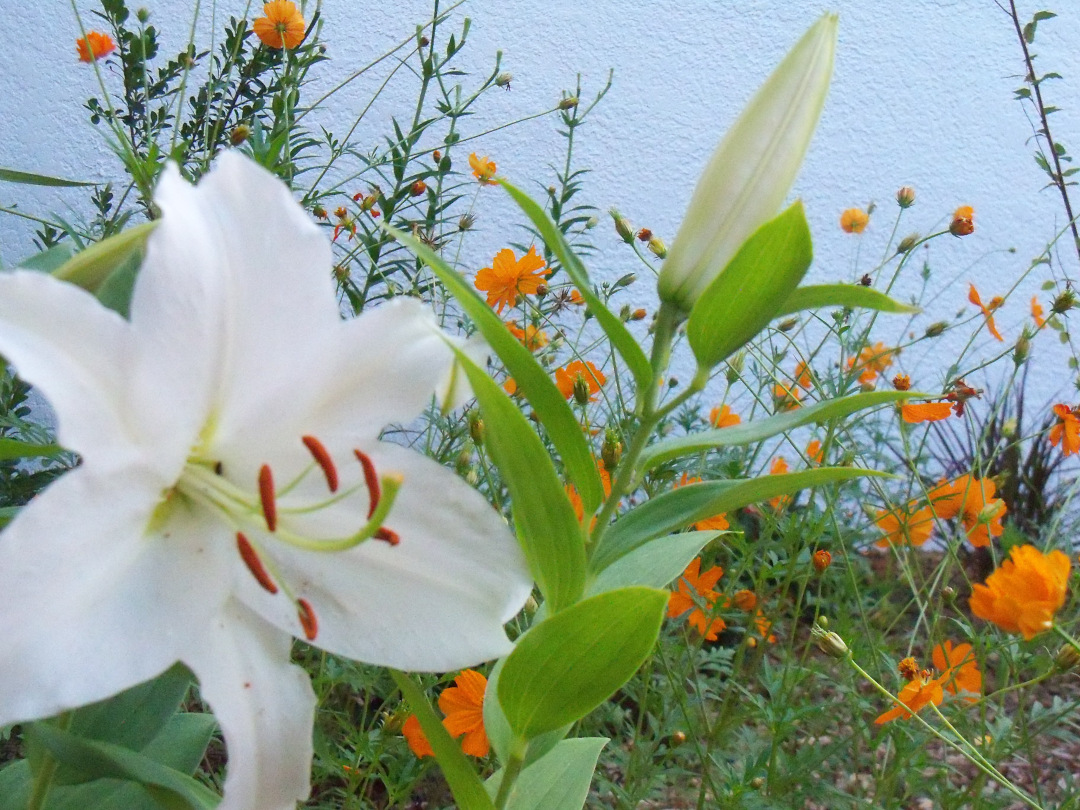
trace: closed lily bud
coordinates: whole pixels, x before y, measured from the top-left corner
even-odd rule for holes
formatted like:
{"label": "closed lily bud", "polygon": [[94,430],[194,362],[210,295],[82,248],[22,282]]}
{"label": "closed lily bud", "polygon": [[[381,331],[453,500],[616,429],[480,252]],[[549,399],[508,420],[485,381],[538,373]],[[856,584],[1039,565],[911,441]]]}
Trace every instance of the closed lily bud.
{"label": "closed lily bud", "polygon": [[742,245],[760,226],[777,215],[800,168],[824,104],[832,72],[836,40],[837,16],[828,13],[808,30],[763,85],[731,127],[707,165],[695,189],[683,221],[660,272],[658,287],[660,299],[688,312],[704,290],[721,273]]}

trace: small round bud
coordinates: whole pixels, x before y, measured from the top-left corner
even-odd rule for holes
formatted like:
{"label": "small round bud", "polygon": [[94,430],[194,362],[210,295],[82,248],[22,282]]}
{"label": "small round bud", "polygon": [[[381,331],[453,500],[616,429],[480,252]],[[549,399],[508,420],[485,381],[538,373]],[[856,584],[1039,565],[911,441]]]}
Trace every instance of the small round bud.
{"label": "small round bud", "polygon": [[673,389],[679,385],[679,381],[677,377],[673,376],[668,379],[668,387]]}
{"label": "small round bud", "polygon": [[947,585],[942,588],[942,598],[946,601],[952,602],[956,597],[956,590],[951,586]]}
{"label": "small round bud", "polygon": [[911,207],[914,203],[915,199],[915,192],[913,188],[909,186],[903,186],[897,191],[896,200],[899,206],[904,209]]}
{"label": "small round bud", "polygon": [[950,233],[957,237],[961,237],[969,235],[974,232],[975,228],[973,221],[974,212],[972,206],[960,206],[954,213],[952,221],[949,228]]}
{"label": "small round bud", "polygon": [[621,459],[623,451],[623,445],[619,438],[617,432],[610,428],[605,430],[605,437],[601,452],[601,457],[605,468],[609,473],[616,469]]}
{"label": "small round bud", "polygon": [[629,321],[631,312],[629,305],[623,305],[620,311],[620,320],[625,323],[625,322]]}
{"label": "small round bud", "polygon": [[798,318],[792,317],[779,323],[777,327],[781,332],[787,332],[798,326]]}
{"label": "small round bud", "polygon": [[512,74],[508,72],[499,73],[495,80],[495,84],[500,87],[509,88],[513,78]]}
{"label": "small round bud", "polygon": [[576,108],[579,102],[578,98],[575,96],[564,97],[559,103],[557,107],[561,110],[566,111]]}
{"label": "small round bud", "polygon": [[542,298],[547,294],[549,290],[548,286],[544,283],[538,283],[535,294],[538,298]]}
{"label": "small round bud", "polygon": [[832,555],[827,550],[819,549],[812,556],[812,564],[815,570],[819,573],[823,573],[831,565],[832,559]]}
{"label": "small round bud", "polygon": [[475,410],[468,413],[468,423],[470,436],[472,440],[478,447],[484,445],[485,431],[485,424],[479,413]]}
{"label": "small round bud", "polygon": [[822,652],[832,657],[840,659],[850,656],[850,651],[843,639],[836,632],[826,631],[816,624],[812,629],[812,634],[817,645]]}
{"label": "small round bud", "polygon": [[466,449],[462,449],[455,460],[455,467],[459,473],[463,475],[467,474],[470,469],[472,458],[471,450]]}
{"label": "small round bud", "polygon": [[144,7],[140,7],[136,12],[136,16],[139,22],[144,23],[148,22],[150,17],[150,13],[148,9]]}
{"label": "small round bud", "polygon": [[667,250],[666,245],[662,239],[657,236],[653,236],[648,243],[649,250],[656,256],[661,259],[667,258]]}
{"label": "small round bud", "polygon": [[622,216],[622,214],[615,209],[611,209],[610,214],[613,218],[617,234],[628,244],[632,244],[634,237],[634,231],[632,226],[629,221]]}
{"label": "small round bud", "polygon": [[325,208],[321,205],[317,205],[312,208],[312,213],[316,218],[324,220],[328,219],[328,214]]}
{"label": "small round bud", "polygon": [[765,779],[759,776],[752,779],[749,784],[752,789],[756,790],[760,790],[765,784]]}
{"label": "small round bud", "polygon": [[815,622],[815,626],[822,628],[827,628],[829,625],[829,620],[827,616],[823,615],[819,615]]}
{"label": "small round bud", "polygon": [[596,227],[599,223],[599,218],[595,215],[591,215],[585,223],[585,228],[590,230]]}
{"label": "small round bud", "polygon": [[439,164],[442,158],[442,154],[439,149],[435,149],[432,154],[432,159],[435,164]]}
{"label": "small round bud", "polygon": [[630,321],[639,321],[644,319],[647,315],[646,310],[642,308],[638,308],[633,311],[630,316]]}
{"label": "small round bud", "polygon": [[940,321],[931,324],[925,328],[924,336],[928,338],[939,337],[948,327],[948,322]]}
{"label": "small round bud", "polygon": [[230,134],[230,142],[235,146],[239,146],[247,140],[251,133],[250,127],[242,123],[234,127]]}
{"label": "small round bud", "polygon": [[426,184],[421,180],[417,180],[410,186],[410,195],[414,197],[424,195],[427,190]]}
{"label": "small round bud", "polygon": [[897,254],[901,254],[910,252],[918,242],[920,238],[918,234],[910,234],[902,239],[897,246]]}
{"label": "small round bud", "polygon": [[1075,647],[1070,644],[1065,644],[1060,648],[1055,656],[1054,663],[1054,668],[1059,671],[1063,672],[1071,670],[1080,666],[1080,654]]}
{"label": "small round bud", "polygon": [[671,734],[670,741],[672,746],[679,746],[685,743],[687,738],[685,732],[678,730]]}
{"label": "small round bud", "polygon": [[647,228],[642,228],[637,232],[636,237],[639,241],[643,242],[647,242],[654,236],[651,230]]}
{"label": "small round bud", "polygon": [[590,396],[589,386],[587,381],[582,374],[578,374],[573,383],[573,395],[576,402],[583,407],[588,404]]}

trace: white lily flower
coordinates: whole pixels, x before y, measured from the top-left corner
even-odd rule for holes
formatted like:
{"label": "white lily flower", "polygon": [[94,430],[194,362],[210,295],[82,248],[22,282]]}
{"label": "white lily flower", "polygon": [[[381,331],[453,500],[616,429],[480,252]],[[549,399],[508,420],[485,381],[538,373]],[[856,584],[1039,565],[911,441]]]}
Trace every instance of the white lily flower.
{"label": "white lily flower", "polygon": [[57,416],[59,441],[81,457],[81,464],[40,493],[0,535],[0,726],[44,717],[110,696],[182,661],[193,670],[224,731],[229,757],[223,810],[290,810],[308,794],[315,698],[305,673],[289,662],[292,635],[348,658],[409,670],[449,671],[505,654],[512,648],[502,628],[531,593],[525,560],[504,522],[480,495],[431,459],[377,439],[382,427],[420,414],[451,365],[451,350],[418,301],[400,300],[342,322],[332,282],[330,245],[281,183],[242,155],[226,154],[195,189],[169,166],[154,197],[164,216],[149,240],[127,321],[75,286],[28,270],[0,274],[0,352],[49,400]]}
{"label": "white lily flower", "polygon": [[746,241],[759,227],[778,213],[800,168],[825,102],[832,72],[836,40],[837,15],[828,13],[809,29],[762,86],[726,134],[707,165],[695,189],[683,221],[660,272],[658,290],[661,299],[688,313],[704,289],[717,277]]}

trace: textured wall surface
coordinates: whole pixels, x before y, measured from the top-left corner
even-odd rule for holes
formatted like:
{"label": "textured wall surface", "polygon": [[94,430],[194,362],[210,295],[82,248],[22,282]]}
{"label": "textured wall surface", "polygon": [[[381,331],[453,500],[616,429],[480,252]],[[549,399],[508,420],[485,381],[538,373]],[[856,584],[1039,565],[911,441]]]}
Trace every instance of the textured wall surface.
{"label": "textured wall surface", "polygon": [[[879,261],[898,212],[892,197],[899,185],[910,184],[919,192],[916,206],[904,215],[900,233],[941,228],[958,204],[974,205],[978,231],[970,238],[938,240],[930,254],[932,306],[922,324],[965,308],[967,283],[974,280],[987,297],[1005,292],[1064,224],[1063,208],[1032,161],[1031,124],[1013,94],[1023,69],[1012,23],[992,0],[835,0],[830,6],[840,12],[840,40],[833,85],[820,126],[794,193],[805,200],[816,242],[814,280],[851,279]],[[578,164],[592,169],[583,198],[603,210],[616,204],[636,225],[645,225],[671,241],[694,183],[712,148],[745,101],[806,27],[828,6],[802,0],[743,2],[692,0],[629,3],[612,0],[470,0],[456,14],[474,19],[463,66],[479,74],[490,70],[496,50],[504,51],[503,69],[514,73],[511,91],[489,94],[466,129],[471,133],[551,107],[581,73],[584,99],[600,88],[613,67],[615,84],[580,135]],[[30,5],[4,0],[8,32],[0,57],[0,165],[95,180],[117,177],[117,166],[100,135],[86,121],[83,101],[97,90],[92,70],[74,59],[75,22],[69,3],[52,0]],[[402,38],[431,13],[427,0],[375,3],[362,0],[323,0],[329,56],[315,90],[328,87]],[[1061,3],[1062,16],[1041,26],[1036,47],[1042,71],[1057,70],[1066,80],[1045,84],[1050,103],[1064,108],[1051,120],[1059,139],[1069,145],[1080,127],[1075,90],[1080,84],[1080,13]],[[546,185],[563,153],[554,118],[548,116],[486,136],[475,147],[497,158],[501,174]],[[465,258],[478,266],[518,233],[498,191],[478,201],[480,229]],[[0,184],[0,205],[20,200],[23,211],[77,218],[88,211],[80,191],[32,190]],[[356,132],[362,140],[386,132],[390,114],[407,115],[417,83],[402,70]],[[319,119],[334,130],[344,131],[386,74],[385,70],[340,92]],[[1040,340],[1035,400],[1072,394],[1053,335]],[[194,4],[175,0],[145,2],[163,35],[164,53],[174,52],[186,36]],[[593,262],[594,273],[615,276],[639,268],[617,241],[605,215],[593,238],[601,253]],[[1015,339],[1028,316],[1028,302],[1048,272],[1041,267],[1022,283],[998,318],[1007,339]],[[3,215],[0,219],[0,258],[8,265],[33,251],[27,222]],[[842,234],[836,225],[841,209],[876,201],[879,209],[862,238]],[[931,351],[916,349],[902,360],[908,371],[935,370],[926,387],[940,383],[941,357],[955,347],[944,341]],[[209,32],[212,12],[220,19],[249,7],[239,0],[202,1],[199,30]],[[1076,276],[1076,254],[1061,249],[1062,269]],[[912,272],[899,295],[916,294],[923,281]],[[896,324],[886,324],[879,336],[888,342],[899,337]],[[647,284],[637,284],[635,296],[650,307]],[[976,345],[991,352],[984,330]]]}

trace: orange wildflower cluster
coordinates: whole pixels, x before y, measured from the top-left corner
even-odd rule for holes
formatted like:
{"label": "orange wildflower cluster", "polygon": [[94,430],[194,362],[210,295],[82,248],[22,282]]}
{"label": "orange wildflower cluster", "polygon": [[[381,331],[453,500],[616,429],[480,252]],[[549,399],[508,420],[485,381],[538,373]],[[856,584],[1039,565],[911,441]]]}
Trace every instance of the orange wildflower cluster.
{"label": "orange wildflower cluster", "polygon": [[258,38],[268,47],[276,49],[293,49],[301,44],[305,36],[306,24],[295,4],[289,0],[273,0],[263,5],[264,16],[253,21],[253,29]]}
{"label": "orange wildflower cluster", "polygon": [[[693,524],[694,529],[700,531],[722,531],[731,528],[725,512],[701,520]],[[674,484],[674,488],[702,482],[701,477],[690,477],[685,471],[679,480]]]}
{"label": "orange wildflower cluster", "polygon": [[1061,444],[1063,455],[1068,456],[1080,452],[1080,408],[1070,408],[1064,404],[1055,404],[1053,408],[1053,412],[1059,421],[1050,429],[1049,438],[1051,445],[1056,447]]}
{"label": "orange wildflower cluster", "polygon": [[1052,627],[1055,614],[1064,604],[1071,564],[1069,557],[1057,549],[1045,555],[1033,545],[1024,545],[1011,548],[1010,558],[989,576],[984,584],[975,584],[969,604],[974,615],[996,624],[1008,632],[1021,633],[1027,641]]}
{"label": "orange wildflower cluster", "polygon": [[996,327],[994,320],[993,313],[1001,307],[1004,303],[1004,299],[999,296],[993,297],[988,303],[984,305],[978,292],[974,285],[970,283],[968,301],[978,307],[986,320],[987,329],[993,337],[1000,342],[1004,342],[1004,339]]}
{"label": "orange wildflower cluster", "polygon": [[901,689],[897,696],[903,705],[894,707],[876,718],[875,723],[880,725],[899,718],[909,718],[929,704],[940,705],[946,691],[957,696],[964,691],[963,699],[973,703],[982,690],[982,676],[972,652],[972,645],[964,643],[954,646],[950,640],[941,645],[935,646],[932,656],[935,668],[943,673],[935,679],[932,670],[919,671],[914,658],[906,658],[900,664],[900,673],[910,681]]}
{"label": "orange wildflower cluster", "polygon": [[472,170],[474,176],[481,184],[490,185],[495,185],[494,177],[497,170],[496,164],[486,156],[478,157],[475,153],[471,153],[469,157],[469,164]]}
{"label": "orange wildflower cluster", "polygon": [[931,507],[936,516],[943,519],[960,518],[967,533],[967,538],[974,547],[990,546],[990,537],[1001,536],[1003,529],[1001,521],[1007,511],[1004,501],[995,498],[996,486],[991,479],[979,479],[964,474],[951,483],[942,482],[929,493]]}
{"label": "orange wildflower cluster", "polygon": [[531,351],[535,351],[547,345],[549,341],[548,335],[537,327],[531,324],[526,324],[525,328],[521,329],[515,321],[506,322],[508,329],[525,347]]}
{"label": "orange wildflower cluster", "polygon": [[893,362],[892,356],[896,350],[886,348],[883,343],[878,342],[870,346],[863,347],[858,356],[848,359],[848,371],[857,369],[861,372],[858,381],[862,384],[867,385],[875,383],[879,374],[884,372]]}
{"label": "orange wildflower cluster", "polygon": [[591,361],[574,360],[565,367],[554,370],[556,386],[566,399],[577,396],[575,389],[588,393],[585,398],[589,401],[594,401],[600,389],[606,382],[606,377]]}
{"label": "orange wildflower cluster", "polygon": [[490,268],[483,268],[477,273],[474,284],[477,289],[487,293],[487,304],[495,307],[497,312],[501,313],[505,305],[513,308],[519,295],[535,294],[545,278],[551,271],[547,269],[544,260],[538,256],[534,245],[520,260],[516,259],[514,252],[508,248],[499,251],[494,258]]}
{"label": "orange wildflower cluster", "polygon": [[[465,754],[483,758],[489,753],[490,747],[483,723],[483,703],[487,680],[481,673],[466,668],[455,679],[455,686],[443,690],[438,699],[439,708],[444,714],[443,725],[454,739],[463,735],[462,749]],[[417,715],[409,715],[402,728],[402,732],[410,748],[417,757],[433,756],[434,752],[420,725]]]}
{"label": "orange wildflower cluster", "polygon": [[1044,316],[1044,310],[1038,301],[1037,296],[1033,296],[1031,300],[1031,313],[1037,329],[1042,329],[1046,324],[1046,320]]}
{"label": "orange wildflower cluster", "polygon": [[705,611],[711,612],[721,594],[713,589],[723,574],[723,568],[714,566],[704,573],[700,573],[701,561],[700,557],[691,561],[678,581],[677,589],[670,594],[667,609],[667,618],[677,618],[688,612],[687,621],[706,641],[715,641],[726,626],[725,621],[720,617],[710,618]]}
{"label": "orange wildflower cluster", "polygon": [[865,230],[869,220],[869,215],[865,210],[858,208],[850,208],[843,211],[840,217],[840,226],[844,232],[860,234]]}
{"label": "orange wildflower cluster", "polygon": [[89,63],[105,57],[112,53],[117,46],[108,34],[95,31],[88,31],[85,38],[76,39],[76,44],[79,61]]}
{"label": "orange wildflower cluster", "polygon": [[974,212],[972,206],[959,206],[954,213],[952,222],[950,224],[949,232],[958,237],[969,235],[974,232],[975,227],[973,221]]}
{"label": "orange wildflower cluster", "polygon": [[733,412],[730,405],[725,404],[711,409],[709,417],[710,422],[714,428],[723,428],[733,426],[741,423],[741,417],[737,414]]}

